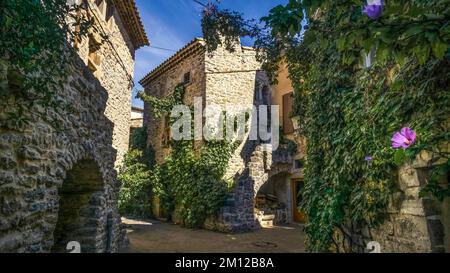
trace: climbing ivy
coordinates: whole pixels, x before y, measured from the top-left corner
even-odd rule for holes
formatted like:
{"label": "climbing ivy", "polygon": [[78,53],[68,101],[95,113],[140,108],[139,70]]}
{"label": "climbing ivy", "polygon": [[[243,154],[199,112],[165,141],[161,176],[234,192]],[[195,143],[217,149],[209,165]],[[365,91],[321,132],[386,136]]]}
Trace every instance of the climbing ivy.
{"label": "climbing ivy", "polygon": [[[229,187],[233,182],[224,179],[229,160],[239,144],[239,141],[230,142],[225,140],[219,141],[202,141],[201,144],[193,140],[185,140],[175,141],[169,141],[170,153],[163,163],[155,165],[151,177],[153,191],[160,199],[163,209],[171,220],[181,220],[181,224],[194,228],[201,227],[207,218],[214,215],[222,205],[229,193]],[[157,119],[169,113],[173,106],[183,104],[184,86],[179,84],[170,95],[164,98],[157,98],[140,92],[137,96],[147,103]],[[175,122],[175,118],[170,118],[169,126]],[[177,219],[173,219],[176,214]]]}
{"label": "climbing ivy", "polygon": [[154,152],[151,147],[147,145],[147,134],[145,126],[134,130],[130,138],[130,150],[125,154],[123,163],[118,174],[118,180],[122,183],[119,194],[118,206],[121,214],[129,216],[143,218],[151,216],[152,200],[151,170],[154,168],[155,164]]}
{"label": "climbing ivy", "polygon": [[[398,168],[426,150],[433,159],[431,163],[444,161],[443,167],[429,167],[435,169],[432,179],[422,191],[422,196],[431,193],[442,201],[450,192],[436,183],[438,175],[448,170],[449,151],[445,149],[450,140],[448,125],[450,114],[450,94],[449,90],[450,68],[450,0],[422,1],[384,1],[377,15],[365,12],[366,1],[358,0],[291,0],[288,5],[275,7],[261,20],[267,24],[260,34],[255,34],[256,44],[266,45],[268,68],[273,76],[282,57],[288,62],[289,74],[294,86],[294,111],[301,121],[300,131],[307,139],[307,159],[305,169],[305,189],[302,207],[307,217],[306,229],[308,250],[313,251],[335,251],[340,249],[334,235],[338,229],[344,234],[359,232],[352,227],[378,227],[385,219],[389,199],[396,190]],[[391,147],[391,136],[403,127],[413,128],[418,134],[414,144],[405,149],[395,149]],[[371,52],[375,57],[371,66],[365,67],[363,63],[364,56]],[[235,26],[235,33],[248,34],[248,23]],[[351,241],[351,236],[347,236],[351,246],[346,251],[365,248]],[[208,38],[215,30],[208,29],[203,31]],[[272,37],[267,40],[265,36],[269,31]],[[278,42],[273,44],[266,42],[274,39]],[[207,43],[216,42],[207,38]],[[215,27],[210,23],[206,28]]]}
{"label": "climbing ivy", "polygon": [[125,154],[123,164],[118,173],[118,178],[121,183],[121,186],[119,194],[118,204],[119,212],[123,215],[142,218],[149,217],[151,214],[152,199],[151,198],[152,189],[150,181],[150,172],[149,167],[146,163],[148,159],[140,149],[133,149]]}
{"label": "climbing ivy", "polygon": [[0,4],[0,64],[5,71],[7,75],[0,85],[0,100],[3,109],[8,109],[8,113],[3,113],[0,117],[0,126],[15,129],[19,129],[32,120],[38,117],[48,121],[54,128],[59,129],[61,125],[56,122],[57,118],[53,113],[72,108],[58,94],[63,87],[68,72],[69,66],[75,55],[69,48],[76,37],[81,38],[86,35],[86,31],[92,23],[83,13],[78,13],[82,7],[78,5],[69,5],[67,0],[44,0],[40,1],[18,0],[2,0]]}

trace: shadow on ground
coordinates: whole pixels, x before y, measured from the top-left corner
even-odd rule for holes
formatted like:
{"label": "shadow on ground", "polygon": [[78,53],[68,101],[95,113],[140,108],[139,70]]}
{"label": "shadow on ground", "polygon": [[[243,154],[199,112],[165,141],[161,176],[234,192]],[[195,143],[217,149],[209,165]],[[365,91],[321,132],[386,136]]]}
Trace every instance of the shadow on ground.
{"label": "shadow on ground", "polygon": [[251,232],[235,234],[228,234],[204,230],[194,230],[181,227],[176,225],[155,220],[134,220],[122,218],[123,223],[127,226],[127,235],[130,241],[129,247],[120,251],[131,253],[153,253],[157,252],[170,253],[203,253],[212,252],[235,253],[300,253],[305,252],[304,247],[304,237],[303,228],[300,224],[295,224],[265,228]]}

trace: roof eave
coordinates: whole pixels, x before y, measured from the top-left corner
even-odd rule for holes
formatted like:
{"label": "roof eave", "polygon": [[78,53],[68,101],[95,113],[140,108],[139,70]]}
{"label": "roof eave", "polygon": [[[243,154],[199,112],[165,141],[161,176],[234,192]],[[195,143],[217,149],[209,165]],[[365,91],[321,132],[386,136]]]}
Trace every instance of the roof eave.
{"label": "roof eave", "polygon": [[121,18],[135,50],[136,50],[144,46],[149,46],[150,44],[149,40],[146,33],[138,10],[136,4],[134,0],[125,1],[121,0],[113,0],[115,6],[118,11]]}
{"label": "roof eave", "polygon": [[155,75],[169,66],[175,61],[179,59],[181,60],[187,57],[183,55],[183,54],[196,47],[196,46],[200,46],[204,47],[205,43],[203,39],[204,38],[195,38],[188,43],[174,54],[159,65],[151,71],[139,81],[140,84],[145,87],[151,80],[154,76]]}

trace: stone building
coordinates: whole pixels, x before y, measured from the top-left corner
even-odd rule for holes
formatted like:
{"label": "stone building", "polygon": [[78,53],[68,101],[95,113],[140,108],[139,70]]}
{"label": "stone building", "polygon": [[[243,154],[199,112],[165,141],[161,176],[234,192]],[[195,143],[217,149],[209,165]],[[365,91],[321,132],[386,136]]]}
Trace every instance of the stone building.
{"label": "stone building", "polygon": [[[271,87],[265,72],[261,70],[261,64],[257,61],[255,49],[236,44],[234,53],[220,47],[212,53],[206,52],[205,42],[198,37],[186,45],[175,54],[145,76],[140,82],[144,86],[146,94],[163,98],[170,94],[178,84],[183,83],[186,89],[183,103],[193,106],[194,97],[201,97],[203,106],[212,105],[222,106],[231,105],[249,106],[270,105],[273,98],[279,103],[283,92],[293,91],[280,86]],[[301,178],[298,165],[294,167],[294,157],[301,157],[296,149],[289,151],[283,142],[275,152],[267,152],[262,149],[262,142],[258,140],[248,140],[248,131],[245,140],[238,148],[230,160],[225,178],[234,180],[234,187],[228,199],[215,218],[206,220],[205,228],[223,231],[243,231],[271,225],[278,223],[286,223],[294,220],[301,221],[301,216],[293,214],[297,210],[293,190],[294,182],[291,178],[297,177],[296,182]],[[152,146],[155,151],[155,157],[158,163],[162,163],[169,152],[168,140],[171,136],[170,129],[168,125],[168,115],[158,118],[154,117],[148,104],[144,108],[144,124],[147,128],[148,134],[148,144]],[[164,216],[160,210],[157,197],[153,206],[155,216],[160,217]],[[176,223],[178,218],[174,214],[173,218]]]}
{"label": "stone building", "polygon": [[[118,193],[120,185],[116,177],[116,169],[128,147],[130,122],[131,92],[135,50],[149,43],[134,1],[98,0],[84,1],[87,6],[82,10],[94,23],[87,36],[73,44],[73,50],[77,51],[76,60],[69,64],[70,72],[63,88],[57,92],[58,97],[72,107],[57,115],[63,131],[56,131],[48,122],[36,117],[23,130],[1,127],[0,134],[0,252],[65,252],[69,241],[80,242],[81,252],[113,252],[118,250],[124,235],[117,208]],[[8,88],[16,88],[8,84],[8,76],[11,71],[7,63],[2,61],[0,78]],[[1,108],[0,115],[4,115],[9,109]]]}

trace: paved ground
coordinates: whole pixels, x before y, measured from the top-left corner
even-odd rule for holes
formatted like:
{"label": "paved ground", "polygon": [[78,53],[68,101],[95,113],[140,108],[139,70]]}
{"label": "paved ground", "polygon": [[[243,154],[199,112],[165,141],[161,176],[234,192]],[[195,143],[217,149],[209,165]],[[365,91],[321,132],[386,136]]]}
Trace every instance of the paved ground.
{"label": "paved ground", "polygon": [[199,253],[214,252],[235,253],[239,252],[248,253],[271,253],[280,252],[293,253],[304,252],[304,235],[301,226],[297,224],[261,229],[253,232],[234,234],[227,234],[203,230],[194,230],[167,223],[154,220],[144,221],[138,221],[123,218],[122,221],[128,225],[127,232],[130,243],[129,247],[121,252],[131,252],[135,253],[150,252],[164,252],[181,253],[190,252]]}

